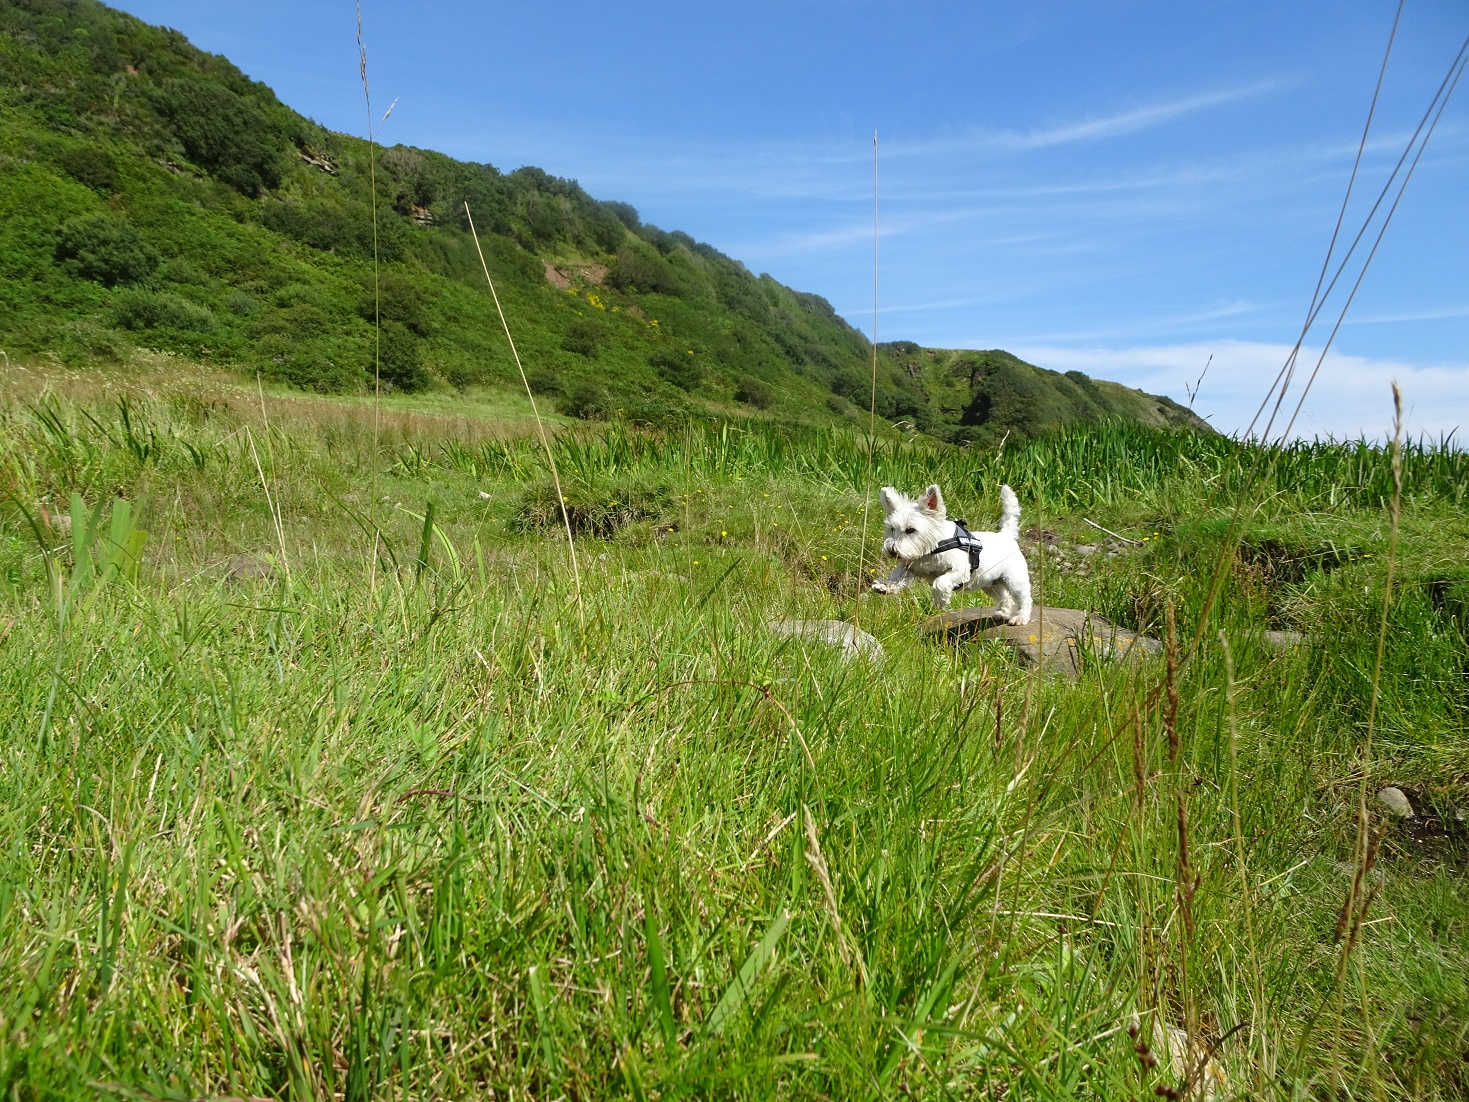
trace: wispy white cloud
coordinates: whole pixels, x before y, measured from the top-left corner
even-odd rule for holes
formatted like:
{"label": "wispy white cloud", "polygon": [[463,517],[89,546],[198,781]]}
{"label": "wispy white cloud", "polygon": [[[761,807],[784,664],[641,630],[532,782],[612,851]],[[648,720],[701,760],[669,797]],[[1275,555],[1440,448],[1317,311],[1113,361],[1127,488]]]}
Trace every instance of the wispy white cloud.
{"label": "wispy white cloud", "polygon": [[1276,93],[1288,86],[1286,81],[1271,79],[1199,95],[1194,95],[1039,130],[998,135],[1001,144],[1020,151],[1025,151],[1081,142],[1097,141],[1131,134],[1167,123],[1183,117],[1225,105]]}
{"label": "wispy white cloud", "polygon": [[[734,255],[764,258],[847,248],[860,243],[872,243],[875,225],[870,217],[864,220],[855,220],[827,229],[787,234],[763,240],[750,241],[731,246],[737,250]],[[879,239],[891,238],[943,225],[969,220],[986,213],[981,209],[960,208],[948,210],[895,216],[879,219]]]}
{"label": "wispy white cloud", "polygon": [[[1087,347],[1037,344],[1014,347],[1014,353],[1041,366],[1057,370],[1077,370],[1183,400],[1185,383],[1192,384],[1211,355],[1212,361],[1194,405],[1220,431],[1238,433],[1248,426],[1291,349],[1284,343],[1227,341]],[[1425,364],[1390,358],[1367,357],[1333,351],[1328,354],[1291,432],[1294,437],[1383,438],[1391,432],[1392,412],[1390,383],[1398,381],[1405,399],[1405,429],[1411,435],[1439,438],[1455,430],[1469,430],[1469,363]],[[1303,348],[1295,380],[1284,407],[1288,415],[1300,399],[1303,384],[1320,355],[1320,348]],[[1285,427],[1278,423],[1272,436]]]}
{"label": "wispy white cloud", "polygon": [[[893,305],[879,305],[878,315],[904,315],[956,311],[970,311],[977,307],[994,305],[998,303],[1026,297],[1043,288],[1047,284],[1036,282],[1021,286],[1007,280],[1005,292]],[[838,310],[840,314],[848,319],[870,317],[872,310],[869,306]]]}
{"label": "wispy white cloud", "polygon": [[883,148],[887,155],[897,157],[948,155],[969,151],[1022,153],[1080,143],[1104,141],[1141,132],[1202,112],[1234,103],[1279,93],[1292,85],[1290,80],[1271,78],[1204,93],[1185,96],[1101,115],[1096,115],[1033,129],[979,129],[955,135],[914,142],[900,142]]}
{"label": "wispy white cloud", "polygon": [[[886,306],[880,305],[878,311],[879,315],[901,315],[971,308],[991,300],[978,296],[954,298],[928,302]],[[847,317],[862,316],[862,309],[838,311]],[[870,306],[865,312],[871,313]]]}
{"label": "wispy white cloud", "polygon": [[[1365,143],[1361,146],[1364,157],[1390,156],[1394,158],[1398,157],[1415,137],[1415,131],[1406,127],[1369,135]],[[1430,149],[1456,148],[1469,131],[1463,124],[1453,121],[1441,122],[1435,127],[1429,145]],[[1360,137],[1346,141],[1322,143],[1309,151],[1322,158],[1351,158],[1357,155]]]}
{"label": "wispy white cloud", "polygon": [[[849,186],[851,166],[870,163],[874,151],[866,140],[837,145],[827,140],[744,141],[733,147],[674,138],[650,142],[633,134],[610,136],[604,128],[586,134],[562,121],[543,127],[527,127],[522,119],[508,119],[493,127],[442,129],[415,138],[463,156],[486,157],[509,168],[519,163],[591,164],[601,184],[662,192],[743,191],[770,197],[860,199],[867,191]],[[881,142],[880,157],[886,165],[920,158],[952,159],[966,155],[1022,154],[1080,143],[1093,143],[1135,134],[1227,105],[1276,94],[1292,86],[1293,80],[1272,78],[1028,129],[976,129]],[[1069,187],[1084,191],[1098,186],[1080,181],[1073,185],[1056,185],[1057,193]],[[485,134],[495,133],[498,150],[484,148]]]}
{"label": "wispy white cloud", "polygon": [[1232,301],[1198,311],[1140,319],[1126,323],[1094,329],[1052,332],[1041,334],[1006,335],[1002,342],[1007,346],[1094,341],[1124,340],[1135,341],[1197,327],[1258,312],[1262,307],[1248,301]]}
{"label": "wispy white cloud", "polygon": [[1413,323],[1469,318],[1469,305],[1419,311],[1371,315],[1359,317],[1348,316],[1345,325],[1369,325]]}
{"label": "wispy white cloud", "polygon": [[[871,215],[819,230],[792,232],[767,238],[723,242],[720,247],[736,256],[762,258],[805,254],[846,249],[860,245],[870,246],[875,231]],[[978,253],[1020,253],[1030,257],[1070,256],[1099,251],[1103,246],[1096,240],[1052,229],[1010,233],[986,232],[986,226],[970,229],[963,238],[965,250]],[[885,215],[879,219],[880,241],[966,223],[1001,220],[1005,212],[991,207],[965,207]]]}

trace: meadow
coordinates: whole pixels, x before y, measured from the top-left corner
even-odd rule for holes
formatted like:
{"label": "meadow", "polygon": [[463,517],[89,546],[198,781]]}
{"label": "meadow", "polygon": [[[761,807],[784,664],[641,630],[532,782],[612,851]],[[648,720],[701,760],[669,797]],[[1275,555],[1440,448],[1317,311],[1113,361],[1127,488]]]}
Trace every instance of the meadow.
{"label": "meadow", "polygon": [[[1223,437],[1113,423],[1066,429],[996,449],[958,449],[893,435],[868,444],[852,429],[702,421],[658,429],[551,418],[561,492],[552,485],[524,397],[492,390],[373,399],[304,395],[166,357],[102,371],[19,361],[0,378],[0,1095],[8,1099],[395,1098],[1463,1098],[1469,1091],[1469,935],[1466,633],[1469,455],[1439,442],[1408,442],[1396,477],[1388,449],[1352,442],[1263,449]],[[1075,684],[1026,670],[1001,650],[925,638],[926,591],[885,599],[863,592],[877,549],[876,487],[933,482],[975,524],[992,518],[1001,481],[1018,490],[1039,598],[1164,638],[1166,654],[1131,666],[1090,661]],[[854,618],[886,651],[872,662],[768,631],[769,619]],[[1083,517],[1139,542],[1080,570],[1042,550],[1099,540]],[[1396,820],[1374,795],[1387,784],[1409,793],[1417,815]],[[1301,645],[1276,650],[1265,631],[1301,630]]]}

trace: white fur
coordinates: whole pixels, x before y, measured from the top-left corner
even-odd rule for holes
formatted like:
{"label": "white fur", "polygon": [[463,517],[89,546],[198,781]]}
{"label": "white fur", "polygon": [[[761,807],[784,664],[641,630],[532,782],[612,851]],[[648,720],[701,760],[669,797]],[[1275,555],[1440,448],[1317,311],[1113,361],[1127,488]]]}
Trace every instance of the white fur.
{"label": "white fur", "polygon": [[906,587],[916,576],[930,579],[935,607],[946,608],[955,590],[979,588],[995,600],[1001,615],[1012,625],[1029,623],[1032,615],[1032,596],[1027,564],[1018,544],[1020,507],[1014,491],[1007,485],[1000,488],[1002,514],[998,532],[973,532],[983,546],[977,570],[971,572],[968,552],[958,549],[934,553],[933,548],[956,533],[956,524],[946,518],[944,502],[938,486],[931,483],[916,501],[887,486],[881,489],[880,497],[884,512],[884,553],[899,560],[889,577],[872,582],[872,588],[878,593],[894,593]]}

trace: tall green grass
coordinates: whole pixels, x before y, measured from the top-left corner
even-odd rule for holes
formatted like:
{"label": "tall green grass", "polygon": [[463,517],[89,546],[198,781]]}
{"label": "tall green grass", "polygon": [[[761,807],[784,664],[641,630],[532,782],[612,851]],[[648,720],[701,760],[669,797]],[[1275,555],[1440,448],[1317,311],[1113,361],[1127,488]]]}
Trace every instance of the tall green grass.
{"label": "tall green grass", "polygon": [[[838,432],[695,424],[663,434],[617,425],[555,439],[569,505],[638,500],[606,539],[582,538],[586,618],[576,615],[563,547],[526,518],[545,493],[537,443],[406,423],[374,448],[366,424],[272,411],[268,428],[244,405],[134,394],[127,402],[48,395],[0,402],[0,972],[0,1089],[5,1097],[1134,1097],[1461,1098],[1469,1003],[1464,866],[1383,820],[1375,896],[1339,979],[1338,920],[1354,875],[1355,810],[1384,572],[1384,455],[1364,444],[1282,448],[1245,534],[1258,557],[1231,555],[1199,654],[1116,668],[1093,663],[1077,685],[1031,676],[1002,654],[920,639],[923,599],[862,599],[861,619],[888,652],[876,666],[766,632],[766,619],[850,615],[865,483],[863,442]],[[1107,426],[984,454],[881,441],[876,478],[912,488],[935,479],[978,524],[1005,480],[1021,493],[1026,523],[1080,541],[1082,515],[1149,541],[1080,575],[1031,552],[1045,601],[1094,606],[1131,627],[1197,627],[1253,448],[1237,442]],[[1405,451],[1399,596],[1390,605],[1370,783],[1397,783],[1447,812],[1466,803],[1464,636],[1424,584],[1469,549],[1462,453],[1427,443]],[[1280,654],[1261,639],[1273,616],[1310,631],[1306,646]],[[368,586],[374,503],[386,538]]]}

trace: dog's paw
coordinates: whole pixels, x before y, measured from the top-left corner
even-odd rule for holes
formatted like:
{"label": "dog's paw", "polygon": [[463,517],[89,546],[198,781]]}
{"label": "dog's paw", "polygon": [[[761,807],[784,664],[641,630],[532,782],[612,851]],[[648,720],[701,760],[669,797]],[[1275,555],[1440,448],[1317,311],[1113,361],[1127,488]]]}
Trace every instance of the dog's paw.
{"label": "dog's paw", "polygon": [[1030,621],[1027,619],[1023,619],[1018,615],[1013,615],[1006,622],[1011,626],[1022,626]]}
{"label": "dog's paw", "polygon": [[893,591],[886,581],[879,580],[875,580],[871,582],[871,590],[880,594],[887,594]]}

